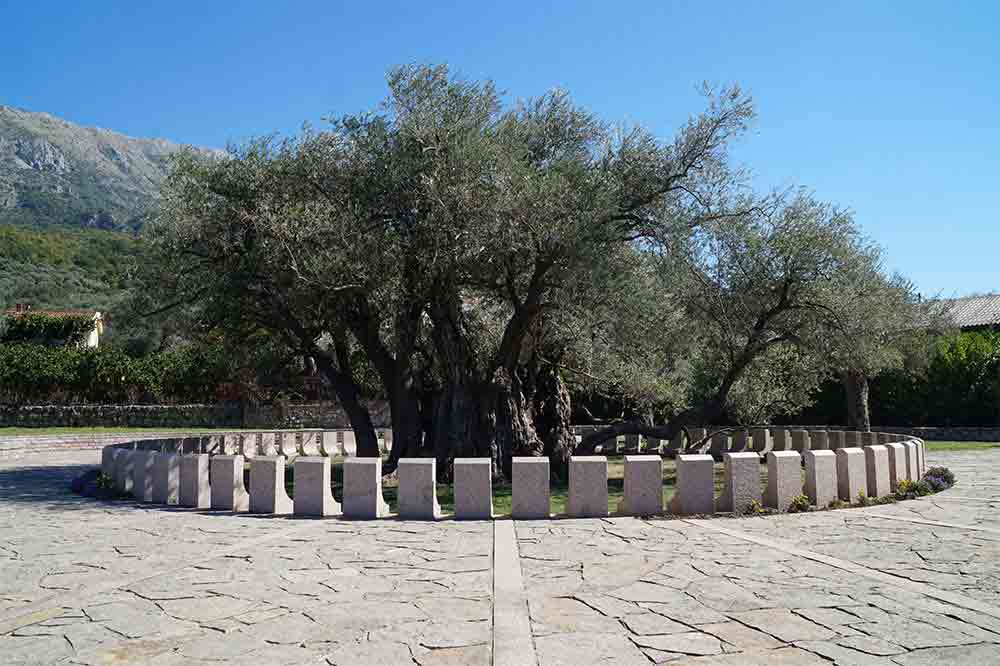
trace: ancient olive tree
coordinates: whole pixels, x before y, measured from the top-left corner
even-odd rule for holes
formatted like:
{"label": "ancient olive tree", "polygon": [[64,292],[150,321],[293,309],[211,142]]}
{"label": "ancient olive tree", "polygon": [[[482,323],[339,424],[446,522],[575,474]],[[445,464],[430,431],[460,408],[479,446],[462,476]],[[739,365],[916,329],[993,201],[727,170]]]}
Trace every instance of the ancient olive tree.
{"label": "ancient olive tree", "polygon": [[708,108],[683,126],[673,141],[663,143],[641,128],[611,127],[577,106],[562,91],[506,107],[491,82],[469,82],[452,77],[444,67],[402,67],[389,73],[389,96],[378,112],[338,117],[323,132],[307,130],[293,140],[258,139],[231,151],[230,158],[210,163],[182,157],[165,186],[162,210],[149,235],[163,266],[148,283],[178,300],[201,300],[217,324],[234,331],[264,328],[313,357],[344,403],[364,453],[373,454],[371,421],[343,355],[356,344],[376,369],[391,407],[395,457],[431,452],[446,464],[454,455],[490,455],[503,471],[513,454],[537,454],[565,447],[567,424],[539,429],[537,408],[548,403],[538,392],[558,391],[558,381],[535,382],[530,400],[524,384],[534,341],[567,308],[579,307],[577,285],[586,284],[605,259],[638,242],[654,247],[729,213],[740,176],[727,167],[726,147],[752,120],[751,101],[736,88],[709,97]]}
{"label": "ancient olive tree", "polygon": [[[584,450],[615,434],[636,432],[668,438],[684,425],[762,422],[777,412],[797,412],[826,375],[852,366],[871,370],[893,356],[892,331],[903,331],[912,296],[906,284],[882,271],[880,249],[862,236],[850,214],[801,192],[790,196],[770,196],[739,214],[702,224],[665,247],[658,259],[671,299],[680,303],[695,329],[693,348],[688,352],[691,372],[687,404],[666,427],[655,428],[643,422],[625,422],[590,435],[583,443]],[[666,339],[672,343],[674,335],[668,329]]]}

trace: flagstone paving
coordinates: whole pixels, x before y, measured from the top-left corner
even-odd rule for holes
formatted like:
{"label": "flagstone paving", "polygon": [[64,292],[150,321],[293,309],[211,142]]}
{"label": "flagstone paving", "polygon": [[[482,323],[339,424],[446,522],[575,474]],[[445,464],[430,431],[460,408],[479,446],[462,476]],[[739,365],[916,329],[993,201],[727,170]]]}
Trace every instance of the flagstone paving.
{"label": "flagstone paving", "polygon": [[54,451],[0,460],[0,661],[4,664],[533,664],[853,664],[896,665],[1000,662],[1000,450],[929,455],[929,464],[947,464],[959,478],[958,486],[933,498],[870,508],[758,518],[698,520],[609,518],[506,522],[308,520],[225,514],[83,499],[67,491],[71,478],[99,462],[99,451]]}

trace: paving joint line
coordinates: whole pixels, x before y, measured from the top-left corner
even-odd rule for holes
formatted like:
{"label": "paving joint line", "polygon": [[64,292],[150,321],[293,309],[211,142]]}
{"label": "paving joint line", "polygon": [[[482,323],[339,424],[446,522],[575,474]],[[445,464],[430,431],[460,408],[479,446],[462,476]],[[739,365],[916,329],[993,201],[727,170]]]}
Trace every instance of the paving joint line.
{"label": "paving joint line", "polygon": [[493,624],[492,665],[497,666],[537,666],[538,662],[535,649],[526,594],[524,588],[515,523],[512,519],[494,520],[493,569]]}

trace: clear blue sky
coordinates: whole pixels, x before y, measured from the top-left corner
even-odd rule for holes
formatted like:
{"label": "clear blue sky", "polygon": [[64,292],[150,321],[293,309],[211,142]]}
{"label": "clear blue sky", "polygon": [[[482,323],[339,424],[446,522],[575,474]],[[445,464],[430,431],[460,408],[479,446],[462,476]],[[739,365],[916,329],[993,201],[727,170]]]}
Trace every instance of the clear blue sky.
{"label": "clear blue sky", "polygon": [[254,135],[293,131],[326,115],[374,108],[385,93],[384,74],[390,65],[410,62],[447,63],[468,77],[490,77],[515,97],[529,97],[559,85],[609,120],[639,121],[666,138],[702,104],[694,89],[700,81],[740,83],[755,95],[760,120],[735,155],[752,168],[759,188],[805,185],[825,199],[853,209],[867,233],[888,249],[889,267],[908,275],[926,295],[955,295],[1000,289],[1000,3],[887,2],[823,3],[538,2],[238,2],[158,3],[44,2],[7,2],[0,19],[0,102],[130,134],[216,147]]}

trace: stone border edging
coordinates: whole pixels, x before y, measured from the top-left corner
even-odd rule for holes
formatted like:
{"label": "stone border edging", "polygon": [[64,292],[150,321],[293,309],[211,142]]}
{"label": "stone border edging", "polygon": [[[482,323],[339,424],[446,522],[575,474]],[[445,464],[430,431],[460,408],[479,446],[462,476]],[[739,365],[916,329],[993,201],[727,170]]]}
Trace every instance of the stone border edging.
{"label": "stone border edging", "polygon": [[[300,430],[231,432],[133,441],[103,447],[101,469],[120,494],[132,494],[138,501],[259,514],[343,516],[348,518],[377,519],[390,515],[381,488],[381,458],[356,458],[353,431]],[[723,451],[725,486],[721,497],[715,497],[713,456],[681,454],[676,459],[677,485],[668,512],[678,516],[709,515],[719,512],[746,513],[763,506],[780,513],[803,501],[822,509],[836,500],[852,502],[862,493],[876,499],[895,491],[901,481],[921,479],[925,469],[924,442],[886,433],[864,433],[868,446],[830,449],[809,449],[811,440],[795,430],[792,437],[779,437],[780,442],[798,444],[802,451],[787,449],[766,452],[767,488],[762,498],[759,453]],[[619,515],[646,516],[663,514],[662,458],[654,455],[625,455],[624,497],[619,506]],[[569,464],[568,517],[608,517],[607,457],[603,456],[573,456]],[[512,464],[512,519],[544,519],[552,517],[548,458],[514,458]],[[434,459],[402,459],[398,468],[400,518],[436,520],[442,516],[436,498],[436,476]],[[490,473],[455,474],[454,496],[471,499],[455,503],[455,519],[492,519],[483,509],[493,499]],[[295,494],[299,502],[287,496],[283,485],[285,463],[288,458],[321,466],[301,475]],[[329,456],[345,455],[342,504],[329,497]],[[457,466],[484,466],[481,459],[458,459]],[[244,487],[244,465],[250,460],[250,489]],[[841,437],[824,437],[818,441],[841,442]]]}

